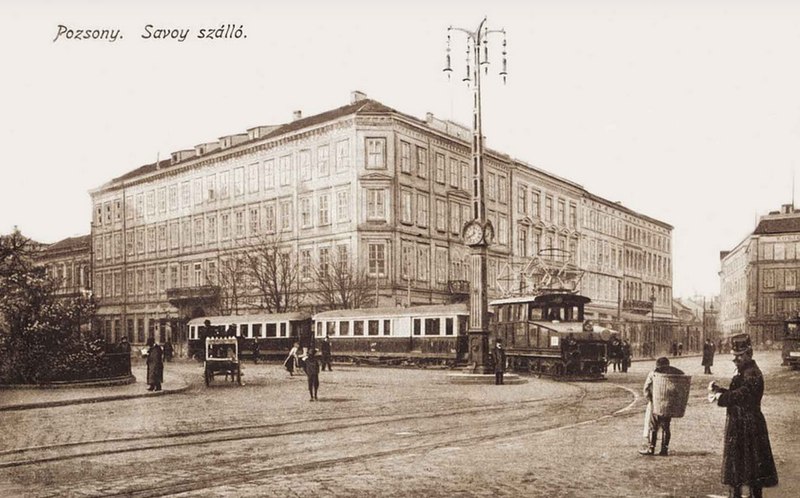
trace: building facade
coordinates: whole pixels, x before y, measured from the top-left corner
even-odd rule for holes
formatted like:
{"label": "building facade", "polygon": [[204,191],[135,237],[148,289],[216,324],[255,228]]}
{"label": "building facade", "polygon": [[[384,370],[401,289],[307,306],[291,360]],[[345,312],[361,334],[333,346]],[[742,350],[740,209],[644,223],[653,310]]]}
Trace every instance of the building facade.
{"label": "building facade", "polygon": [[761,217],[755,230],[732,251],[721,253],[721,268],[720,273],[721,291],[720,324],[726,337],[741,332],[748,332],[757,344],[770,346],[782,338],[783,321],[790,316],[796,315],[800,309],[800,289],[797,284],[800,271],[800,210],[795,210],[793,205],[789,204],[776,211]]}
{"label": "building facade", "polygon": [[[306,118],[297,112],[293,121],[281,125],[261,126],[172,154],[170,159],[142,166],[91,191],[94,294],[99,303],[100,322],[111,341],[126,333],[133,342],[142,342],[149,336],[181,342],[185,320],[206,314],[258,311],[265,303],[243,283],[242,295],[233,310],[223,310],[231,259],[238,253],[250,250],[268,236],[299,264],[303,308],[316,307],[314,268],[344,259],[366,270],[379,305],[399,306],[448,302],[468,298],[469,252],[460,239],[463,225],[470,220],[470,130],[428,114],[424,120],[397,111],[354,91],[348,105]],[[489,295],[497,297],[514,285],[515,272],[543,249],[557,248],[571,255],[572,263],[586,271],[581,290],[597,302],[595,318],[609,317],[631,299],[646,299],[650,288],[655,288],[656,306],[668,311],[671,300],[671,227],[586,191],[582,186],[490,149],[485,155],[486,209],[496,234],[488,256]]]}
{"label": "building facade", "polygon": [[37,264],[45,267],[47,274],[59,282],[59,286],[55,292],[58,297],[90,297],[92,287],[91,278],[91,235],[85,235],[67,238],[49,245],[42,245],[36,256]]}

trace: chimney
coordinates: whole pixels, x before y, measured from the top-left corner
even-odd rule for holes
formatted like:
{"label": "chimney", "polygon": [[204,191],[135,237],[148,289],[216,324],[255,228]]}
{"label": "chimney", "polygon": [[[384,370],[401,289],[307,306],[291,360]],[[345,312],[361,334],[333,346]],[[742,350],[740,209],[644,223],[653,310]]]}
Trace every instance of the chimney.
{"label": "chimney", "polygon": [[300,110],[295,110],[293,113],[293,121],[296,121],[302,118],[302,111]]}
{"label": "chimney", "polygon": [[781,207],[781,214],[791,214],[793,211],[793,205],[791,204],[783,204]]}
{"label": "chimney", "polygon": [[354,90],[351,94],[351,104],[367,99],[367,95],[364,93],[358,90]]}

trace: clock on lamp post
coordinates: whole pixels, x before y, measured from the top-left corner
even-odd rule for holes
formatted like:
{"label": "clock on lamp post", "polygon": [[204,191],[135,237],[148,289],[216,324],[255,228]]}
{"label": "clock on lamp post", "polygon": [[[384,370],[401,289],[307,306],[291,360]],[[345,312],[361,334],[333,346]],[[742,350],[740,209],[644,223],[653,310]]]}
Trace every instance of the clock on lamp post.
{"label": "clock on lamp post", "polygon": [[493,242],[494,236],[494,231],[493,226],[490,221],[481,222],[480,220],[475,219],[466,224],[463,230],[463,238],[466,245],[471,246],[489,245]]}

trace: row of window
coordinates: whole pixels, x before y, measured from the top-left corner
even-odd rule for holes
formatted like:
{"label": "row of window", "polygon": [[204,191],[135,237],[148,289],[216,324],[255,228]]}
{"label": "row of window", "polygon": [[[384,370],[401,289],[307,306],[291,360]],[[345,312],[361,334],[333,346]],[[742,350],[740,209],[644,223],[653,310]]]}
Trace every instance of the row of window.
{"label": "row of window", "polygon": [[[189,247],[206,245],[241,237],[292,231],[294,217],[301,230],[349,221],[351,214],[350,192],[346,189],[335,192],[318,193],[315,199],[309,196],[298,198],[298,213],[293,213],[293,200],[289,199],[255,205],[244,208],[167,222],[155,226],[139,227],[127,231],[125,249],[128,256]],[[122,231],[95,237],[95,257],[97,261],[122,259]],[[385,208],[374,212],[376,217],[385,213]],[[382,205],[385,198],[385,191],[379,191]]]}
{"label": "row of window", "polygon": [[96,296],[102,298],[122,297],[124,284],[126,296],[144,296],[162,293],[171,288],[188,287],[194,287],[206,285],[214,285],[217,281],[217,263],[214,259],[204,263],[200,262],[163,265],[155,267],[141,267],[125,270],[125,276],[121,270],[97,272],[94,290]]}
{"label": "row of window", "polygon": [[578,228],[578,221],[577,204],[570,202],[568,208],[566,199],[555,199],[555,207],[556,211],[554,213],[554,196],[547,194],[544,197],[544,206],[540,205],[542,197],[540,191],[521,183],[518,187],[517,202],[517,211],[519,215],[529,216],[534,219],[542,219],[549,223],[556,223],[560,226],[564,226],[573,229]]}
{"label": "row of window", "polygon": [[763,242],[759,244],[759,259],[764,260],[789,260],[800,259],[800,241],[792,241],[788,242]]}
{"label": "row of window", "polygon": [[627,250],[625,252],[625,260],[626,268],[648,275],[663,278],[668,278],[671,274],[671,262],[670,258],[648,252],[642,252]]}
{"label": "row of window", "polygon": [[787,269],[764,269],[762,272],[762,288],[791,291],[797,290],[798,278],[798,269],[785,268]]}
{"label": "row of window", "polygon": [[[128,220],[142,220],[145,215],[149,216],[214,202],[220,199],[243,196],[246,192],[251,194],[279,187],[285,187],[293,184],[294,170],[300,182],[311,180],[313,169],[318,177],[328,177],[332,172],[337,173],[350,169],[350,151],[349,138],[335,143],[335,155],[332,165],[330,159],[330,145],[319,146],[315,150],[307,149],[298,151],[295,165],[293,155],[289,154],[217,173],[212,173],[200,178],[196,178],[134,195],[126,196],[124,214]],[[118,199],[95,205],[94,223],[99,226],[121,221],[123,215],[122,200]],[[311,163],[315,157],[316,163]]]}
{"label": "row of window", "polygon": [[573,237],[568,237],[564,234],[557,234],[553,231],[543,231],[538,228],[529,228],[522,226],[516,228],[517,237],[516,256],[520,257],[537,256],[541,249],[548,249],[557,248],[562,250],[569,251],[572,263],[576,262],[577,250],[577,238]]}

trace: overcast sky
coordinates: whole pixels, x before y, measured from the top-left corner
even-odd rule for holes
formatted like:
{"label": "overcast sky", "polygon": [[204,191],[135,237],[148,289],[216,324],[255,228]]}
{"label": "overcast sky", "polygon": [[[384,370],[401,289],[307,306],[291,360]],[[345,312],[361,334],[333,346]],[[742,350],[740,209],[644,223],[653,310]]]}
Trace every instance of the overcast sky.
{"label": "overcast sky", "polygon": [[[308,116],[346,104],[354,89],[401,111],[424,118],[426,112],[469,124],[472,102],[463,82],[465,39],[455,34],[452,41],[454,77],[449,83],[443,72],[447,26],[476,28],[485,14],[490,28],[507,30],[509,79],[504,87],[498,76],[501,37],[491,38],[489,75],[484,78],[484,130],[489,146],[585,186],[590,191],[674,226],[674,295],[718,292],[719,251],[732,248],[753,229],[756,217],[792,201],[793,177],[800,158],[800,2],[770,0],[614,1],[402,1],[388,7],[376,2],[247,1],[127,2],[25,0],[0,3],[0,44],[4,58],[0,83],[0,133],[3,154],[0,232],[9,232],[15,224],[28,236],[47,242],[89,232],[91,209],[88,190],[161,156],[258,125],[288,122],[296,109]],[[72,29],[119,29],[122,37],[115,42],[56,38],[59,24]],[[241,25],[246,39],[197,39],[201,29]],[[185,41],[141,38],[151,28],[190,29]]]}

